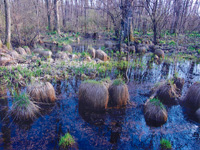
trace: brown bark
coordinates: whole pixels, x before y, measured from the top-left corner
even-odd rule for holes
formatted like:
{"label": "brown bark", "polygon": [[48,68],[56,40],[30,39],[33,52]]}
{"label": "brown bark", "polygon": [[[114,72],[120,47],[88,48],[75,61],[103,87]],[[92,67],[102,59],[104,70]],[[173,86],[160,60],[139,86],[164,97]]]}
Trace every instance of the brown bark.
{"label": "brown bark", "polygon": [[9,0],[4,0],[5,12],[5,19],[6,25],[5,40],[5,44],[9,50],[11,47],[11,22],[10,9],[10,5]]}
{"label": "brown bark", "polygon": [[132,26],[133,20],[132,22],[133,17],[132,0],[125,0],[125,3],[123,5],[123,11],[122,9],[123,13],[123,20],[124,24],[123,28],[124,34],[123,40],[127,39],[128,40],[133,39],[133,24]]}
{"label": "brown bark", "polygon": [[173,18],[174,16],[171,28],[171,33],[176,33],[179,20],[180,14],[181,8],[182,10],[181,5],[182,5],[180,1],[181,0],[174,0],[174,11]]}
{"label": "brown bark", "polygon": [[54,23],[55,21],[55,26],[54,30],[59,34],[60,34],[60,30],[59,19],[59,15],[58,4],[59,0],[54,0],[54,12],[55,18]]}
{"label": "brown bark", "polygon": [[50,5],[50,1],[49,0],[45,0],[46,2],[47,15],[48,23],[48,30],[51,31],[51,16]]}
{"label": "brown bark", "polygon": [[64,29],[66,26],[66,19],[67,9],[66,4],[67,6],[67,0],[65,5],[64,0],[61,0],[62,16],[62,21]]}

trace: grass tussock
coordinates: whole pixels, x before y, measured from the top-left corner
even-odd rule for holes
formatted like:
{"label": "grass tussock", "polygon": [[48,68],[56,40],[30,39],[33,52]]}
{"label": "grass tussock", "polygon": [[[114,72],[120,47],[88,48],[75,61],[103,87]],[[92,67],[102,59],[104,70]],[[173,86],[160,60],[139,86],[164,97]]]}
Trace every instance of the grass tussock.
{"label": "grass tussock", "polygon": [[39,112],[39,110],[40,108],[29,99],[28,95],[24,94],[26,93],[18,94],[15,92],[14,95],[14,99],[13,104],[11,110],[11,114],[15,116],[16,118],[16,120],[23,120],[30,119],[34,119]]}
{"label": "grass tussock", "polygon": [[29,85],[27,88],[27,92],[29,96],[31,99],[32,100],[37,102],[50,103],[55,102],[56,98],[55,92],[54,88],[51,83],[47,82],[43,83],[34,83],[33,85]]}
{"label": "grass tussock", "polygon": [[103,61],[107,61],[108,60],[108,56],[107,55],[104,51],[100,50],[97,50],[96,53],[95,57]]}
{"label": "grass tussock", "polygon": [[65,148],[69,147],[75,144],[75,140],[73,138],[70,133],[67,133],[63,136],[62,136],[59,142],[59,146],[63,146],[61,147]]}
{"label": "grass tussock", "polygon": [[144,106],[144,113],[145,119],[147,124],[151,126],[160,126],[166,122],[168,117],[167,111],[166,110],[164,106],[159,100],[154,98],[155,99],[152,99],[146,102]]}
{"label": "grass tussock", "polygon": [[193,111],[195,111],[200,108],[200,83],[197,82],[195,83],[189,88],[187,93],[183,101],[186,108],[187,107],[189,108]]}
{"label": "grass tussock", "polygon": [[111,77],[107,77],[100,80],[100,82],[104,85],[105,85],[108,90],[110,86],[111,86],[112,82],[110,78]]}
{"label": "grass tussock", "polygon": [[157,92],[156,98],[157,96],[159,100],[163,103],[167,105],[176,105],[177,103],[177,99],[179,96],[177,92],[177,89],[175,84],[167,83],[163,85],[162,85]]}
{"label": "grass tussock", "polygon": [[79,90],[79,109],[81,110],[85,110],[97,112],[104,111],[107,107],[109,95],[108,97],[108,91],[106,87],[106,86],[99,82],[92,80],[87,80],[80,85]]}
{"label": "grass tussock", "polygon": [[109,96],[110,94],[109,101],[109,106],[112,107],[119,107],[126,106],[128,102],[129,98],[129,94],[127,85],[124,83],[122,79],[117,79],[115,80],[114,80],[111,86],[110,86],[108,90],[109,90]]}
{"label": "grass tussock", "polygon": [[172,149],[172,146],[170,141],[166,139],[162,138],[160,142],[161,148],[164,149]]}

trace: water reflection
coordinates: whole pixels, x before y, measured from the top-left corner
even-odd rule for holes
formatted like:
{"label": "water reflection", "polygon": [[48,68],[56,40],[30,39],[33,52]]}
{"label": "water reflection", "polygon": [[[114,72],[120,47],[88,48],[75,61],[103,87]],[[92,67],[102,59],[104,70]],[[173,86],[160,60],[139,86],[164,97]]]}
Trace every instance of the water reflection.
{"label": "water reflection", "polygon": [[89,123],[97,126],[104,125],[105,123],[105,113],[101,112],[103,113],[101,113],[87,112],[83,110],[79,110],[79,113],[82,118],[83,119],[85,119],[83,120]]}
{"label": "water reflection", "polygon": [[3,141],[3,148],[6,149],[10,149],[12,148],[11,141],[11,133],[10,124],[10,120],[8,112],[9,108],[8,105],[7,92],[6,85],[2,85],[4,86],[1,86],[0,91],[0,113],[1,125],[1,129]]}
{"label": "water reflection", "polygon": [[124,116],[126,115],[126,111],[124,107],[123,109],[114,110],[110,110],[109,113],[111,128],[110,126],[111,132],[110,141],[112,144],[116,144],[120,141],[120,137],[122,132],[122,127],[124,123]]}

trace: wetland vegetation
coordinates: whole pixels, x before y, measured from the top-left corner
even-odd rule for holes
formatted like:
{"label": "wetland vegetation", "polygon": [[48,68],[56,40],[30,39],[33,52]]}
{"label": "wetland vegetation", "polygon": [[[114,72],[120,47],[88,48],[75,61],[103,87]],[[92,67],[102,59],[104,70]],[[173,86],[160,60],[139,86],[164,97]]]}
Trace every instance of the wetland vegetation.
{"label": "wetland vegetation", "polygon": [[199,17],[200,3],[194,0],[152,0],[148,1],[138,0],[90,0],[70,0],[17,0],[0,0],[0,126],[0,149],[98,149],[179,149],[183,150],[194,149],[199,149],[200,141],[200,46],[200,21]]}

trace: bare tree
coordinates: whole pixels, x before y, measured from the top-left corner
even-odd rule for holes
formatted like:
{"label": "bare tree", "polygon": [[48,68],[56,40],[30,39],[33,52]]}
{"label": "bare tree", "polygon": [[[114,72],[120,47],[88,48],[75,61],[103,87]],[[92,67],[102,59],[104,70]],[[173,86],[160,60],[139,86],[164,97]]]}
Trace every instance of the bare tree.
{"label": "bare tree", "polygon": [[133,16],[133,0],[125,0],[121,7],[122,7],[122,19],[123,19],[122,21],[124,34],[123,39],[133,39],[133,24],[132,20]]}
{"label": "bare tree", "polygon": [[182,5],[181,0],[174,0],[173,6],[174,8],[174,12],[172,18],[173,16],[171,28],[171,33],[176,33],[177,28],[180,16],[181,8],[182,10]]}
{"label": "bare tree", "polygon": [[[37,39],[37,35],[46,28],[47,24],[50,31],[52,29],[60,33],[61,25],[67,31],[94,32],[103,32],[107,31],[109,38],[112,34],[114,30],[115,38],[120,38],[120,31],[122,31],[122,39],[130,39],[133,34],[133,30],[143,31],[143,34],[147,34],[148,30],[153,30],[154,33],[153,38],[154,43],[157,44],[157,38],[161,37],[162,33],[168,30],[172,33],[183,33],[187,31],[200,31],[200,18],[199,14],[200,5],[199,0],[30,0],[0,0],[0,25],[1,39],[6,37],[6,41],[12,42],[13,46],[28,45]],[[10,39],[10,32],[9,34],[10,23],[9,14],[12,21],[12,39]],[[5,27],[3,25],[8,23],[6,34],[2,33]],[[6,1],[10,6],[10,15],[7,8]],[[8,15],[4,15],[4,9],[5,11]]]}
{"label": "bare tree", "polygon": [[51,16],[50,3],[52,1],[46,0],[45,0],[46,4],[47,14],[48,26],[48,30],[51,31]]}
{"label": "bare tree", "polygon": [[[164,17],[165,19],[165,16],[168,16],[169,11],[170,2],[169,2],[165,0],[142,0],[142,3],[144,7],[146,10],[147,11],[152,23],[152,27],[154,35],[153,36],[153,40],[154,44],[157,44],[158,25],[161,26],[163,25],[159,24]],[[167,6],[168,4],[169,6]]]}
{"label": "bare tree", "polygon": [[54,9],[55,21],[54,19],[55,25],[55,29],[54,30],[59,34],[60,34],[60,30],[59,19],[59,11],[58,6],[59,0],[54,0]]}
{"label": "bare tree", "polygon": [[66,1],[62,0],[61,1],[62,15],[62,20],[64,29],[66,27],[67,15],[67,11],[68,1],[64,2]]}
{"label": "bare tree", "polygon": [[5,19],[6,25],[5,40],[5,44],[9,50],[11,47],[11,22],[10,9],[10,5],[9,0],[4,0],[5,10]]}

